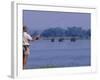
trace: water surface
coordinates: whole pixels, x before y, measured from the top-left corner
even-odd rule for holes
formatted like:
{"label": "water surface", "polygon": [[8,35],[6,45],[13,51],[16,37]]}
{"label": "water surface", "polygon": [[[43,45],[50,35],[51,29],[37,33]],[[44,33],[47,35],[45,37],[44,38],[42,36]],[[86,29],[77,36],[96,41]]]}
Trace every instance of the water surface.
{"label": "water surface", "polygon": [[90,58],[91,58],[90,49],[90,40],[78,40],[75,42],[71,42],[70,40],[66,40],[62,42],[57,42],[59,41],[52,42],[49,40],[38,40],[34,42],[31,42],[30,51],[30,53],[27,64],[25,66],[26,69],[42,68],[49,68],[64,67],[75,67],[88,66],[92,65],[89,63],[91,63]]}

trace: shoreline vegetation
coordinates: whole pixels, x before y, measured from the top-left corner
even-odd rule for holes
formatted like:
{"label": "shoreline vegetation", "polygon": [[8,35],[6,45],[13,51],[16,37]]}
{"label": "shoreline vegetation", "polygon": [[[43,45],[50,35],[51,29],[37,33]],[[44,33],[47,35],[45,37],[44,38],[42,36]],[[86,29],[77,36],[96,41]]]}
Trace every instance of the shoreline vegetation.
{"label": "shoreline vegetation", "polygon": [[69,27],[66,29],[61,28],[61,27],[50,28],[43,30],[40,34],[39,30],[34,31],[34,29],[32,32],[32,29],[30,33],[32,37],[33,36],[40,35],[43,40],[51,40],[51,42],[55,42],[53,41],[58,40],[60,42],[65,41],[63,40],[68,40],[72,41],[81,40],[88,39],[89,41],[91,37],[91,33],[90,29],[83,29],[80,27],[72,26],[74,27]]}

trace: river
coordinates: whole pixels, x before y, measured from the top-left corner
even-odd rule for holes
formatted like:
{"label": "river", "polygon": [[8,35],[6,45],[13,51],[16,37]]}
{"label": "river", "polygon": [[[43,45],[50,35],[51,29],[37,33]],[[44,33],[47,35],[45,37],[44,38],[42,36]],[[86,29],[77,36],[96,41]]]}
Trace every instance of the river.
{"label": "river", "polygon": [[36,40],[38,41],[31,42],[30,49],[30,54],[28,58],[27,64],[25,65],[25,69],[29,69],[44,68],[49,68],[64,67],[74,67],[89,66],[91,65],[91,49],[90,40],[77,40],[74,42],[69,41],[71,40],[66,40],[62,42],[57,42],[59,41],[52,42],[49,40]]}

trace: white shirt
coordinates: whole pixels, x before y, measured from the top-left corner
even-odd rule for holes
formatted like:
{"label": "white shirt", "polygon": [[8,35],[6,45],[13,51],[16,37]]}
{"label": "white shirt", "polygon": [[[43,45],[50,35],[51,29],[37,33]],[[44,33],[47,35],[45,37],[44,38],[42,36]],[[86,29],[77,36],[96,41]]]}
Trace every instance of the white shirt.
{"label": "white shirt", "polygon": [[30,45],[29,42],[30,40],[31,42],[32,38],[27,32],[24,32],[23,35],[23,45]]}

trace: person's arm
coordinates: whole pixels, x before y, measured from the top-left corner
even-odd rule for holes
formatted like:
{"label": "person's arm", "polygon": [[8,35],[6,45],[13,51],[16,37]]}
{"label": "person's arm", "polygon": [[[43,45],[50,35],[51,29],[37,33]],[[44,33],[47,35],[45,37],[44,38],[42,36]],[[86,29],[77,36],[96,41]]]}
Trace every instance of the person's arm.
{"label": "person's arm", "polygon": [[30,42],[32,39],[32,37],[28,34],[27,33],[27,38]]}
{"label": "person's arm", "polygon": [[33,40],[31,41],[39,40],[40,39],[40,35],[38,35],[33,37],[32,36]]}
{"label": "person's arm", "polygon": [[37,35],[36,38],[36,40],[39,40],[40,39],[40,35]]}

